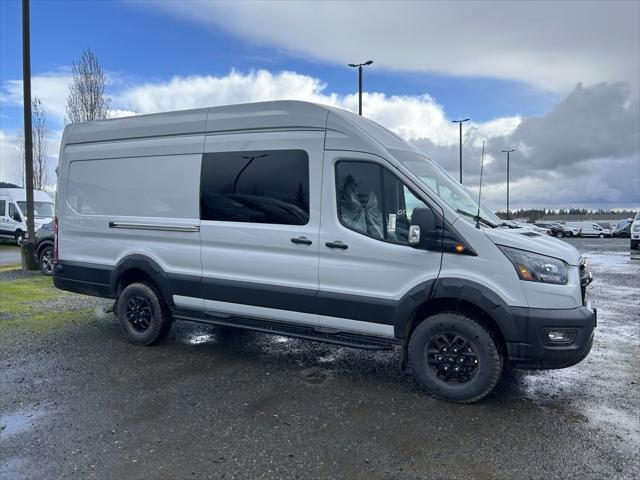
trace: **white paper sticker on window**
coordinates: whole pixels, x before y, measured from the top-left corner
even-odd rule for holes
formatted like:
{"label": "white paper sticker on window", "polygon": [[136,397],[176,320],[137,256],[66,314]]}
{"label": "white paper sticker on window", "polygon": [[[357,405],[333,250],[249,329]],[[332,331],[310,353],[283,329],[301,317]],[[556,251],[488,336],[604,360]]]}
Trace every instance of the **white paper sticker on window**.
{"label": "white paper sticker on window", "polygon": [[388,217],[387,228],[387,232],[390,233],[394,233],[396,230],[396,214],[389,214]]}

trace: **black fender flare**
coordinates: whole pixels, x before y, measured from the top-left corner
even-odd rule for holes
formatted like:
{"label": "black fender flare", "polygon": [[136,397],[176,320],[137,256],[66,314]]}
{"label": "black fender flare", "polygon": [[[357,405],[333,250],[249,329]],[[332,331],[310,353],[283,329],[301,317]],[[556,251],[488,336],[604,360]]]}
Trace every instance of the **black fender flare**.
{"label": "black fender flare", "polygon": [[169,276],[157,262],[147,256],[140,254],[132,254],[120,260],[113,269],[110,274],[110,285],[112,290],[117,297],[118,293],[118,285],[123,274],[130,270],[135,269],[140,270],[150,277],[158,289],[164,300],[167,305],[173,306],[173,301],[171,291]]}
{"label": "black fender flare", "polygon": [[429,302],[436,301],[440,299],[445,300],[461,301],[470,304],[486,313],[493,321],[506,341],[520,341],[527,336],[527,324],[518,325],[511,313],[511,309],[501,297],[485,285],[470,280],[450,277],[442,277],[424,282],[411,289],[401,300],[397,308],[394,323],[394,336],[403,340],[401,359],[401,366],[406,365],[406,353],[416,311],[422,306]]}

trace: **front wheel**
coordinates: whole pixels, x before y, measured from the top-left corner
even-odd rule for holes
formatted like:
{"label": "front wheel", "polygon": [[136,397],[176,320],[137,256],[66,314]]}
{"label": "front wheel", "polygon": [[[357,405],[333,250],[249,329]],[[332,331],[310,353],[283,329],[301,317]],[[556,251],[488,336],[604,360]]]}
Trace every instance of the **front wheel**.
{"label": "front wheel", "polygon": [[490,333],[472,318],[458,313],[447,312],[434,315],[424,320],[414,331],[409,342],[409,363],[414,374],[421,385],[432,395],[444,400],[460,403],[473,403],[483,398],[493,390],[501,375],[503,364],[503,359]]}
{"label": "front wheel", "polygon": [[605,238],[605,235],[603,234],[599,234],[599,238]]}
{"label": "front wheel", "polygon": [[17,246],[21,247],[24,243],[24,239],[25,233],[20,230],[19,230],[15,232],[14,237]]}
{"label": "front wheel", "polygon": [[164,305],[160,296],[152,284],[145,282],[129,284],[119,296],[116,306],[117,317],[122,331],[130,342],[137,345],[150,345],[160,340],[169,332],[172,320],[169,311]]}

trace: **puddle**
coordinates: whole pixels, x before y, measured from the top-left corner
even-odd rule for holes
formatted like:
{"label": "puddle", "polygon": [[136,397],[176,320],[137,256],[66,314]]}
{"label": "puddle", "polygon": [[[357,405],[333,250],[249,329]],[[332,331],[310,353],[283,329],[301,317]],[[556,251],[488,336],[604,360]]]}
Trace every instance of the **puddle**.
{"label": "puddle", "polygon": [[191,336],[188,340],[188,343],[196,345],[201,344],[214,342],[214,335],[212,334],[198,334],[200,335],[195,335]]}
{"label": "puddle", "polygon": [[618,272],[627,271],[631,272],[636,270],[639,264],[635,263],[632,263],[632,255],[628,252],[612,252],[604,253],[596,251],[590,251],[584,254],[584,256],[588,261],[590,266],[597,266],[599,271],[613,271]]}
{"label": "puddle", "polygon": [[39,418],[40,418],[44,415],[44,411],[40,409],[30,408],[25,408],[0,417],[0,438],[5,439],[16,434],[30,430],[35,426]]}

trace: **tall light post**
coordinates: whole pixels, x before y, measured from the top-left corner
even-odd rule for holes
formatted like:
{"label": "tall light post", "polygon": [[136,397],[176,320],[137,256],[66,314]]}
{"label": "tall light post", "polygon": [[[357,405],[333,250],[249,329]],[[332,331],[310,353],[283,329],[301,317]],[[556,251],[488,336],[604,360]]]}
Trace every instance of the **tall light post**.
{"label": "tall light post", "polygon": [[362,116],[362,68],[363,66],[367,66],[373,64],[373,60],[369,60],[367,61],[362,63],[356,64],[349,64],[347,65],[354,68],[358,67],[359,87],[359,115]]}
{"label": "tall light post", "polygon": [[464,118],[466,119],[454,120],[453,119],[452,123],[458,123],[459,125],[459,181],[461,185],[463,182],[463,173],[462,150],[462,123],[469,121],[469,118]]}
{"label": "tall light post", "polygon": [[31,92],[30,49],[30,8],[29,0],[22,0],[22,37],[23,71],[23,100],[24,122],[25,181],[26,199],[26,212],[22,212],[26,215],[27,231],[27,236],[21,248],[22,266],[24,270],[32,270],[38,268],[34,257],[35,249],[34,208],[33,185],[32,111]]}
{"label": "tall light post", "polygon": [[510,149],[508,150],[502,150],[502,152],[507,154],[507,202],[506,211],[507,221],[510,217],[509,202],[509,188],[510,166],[510,153],[514,152],[516,150],[514,149]]}

